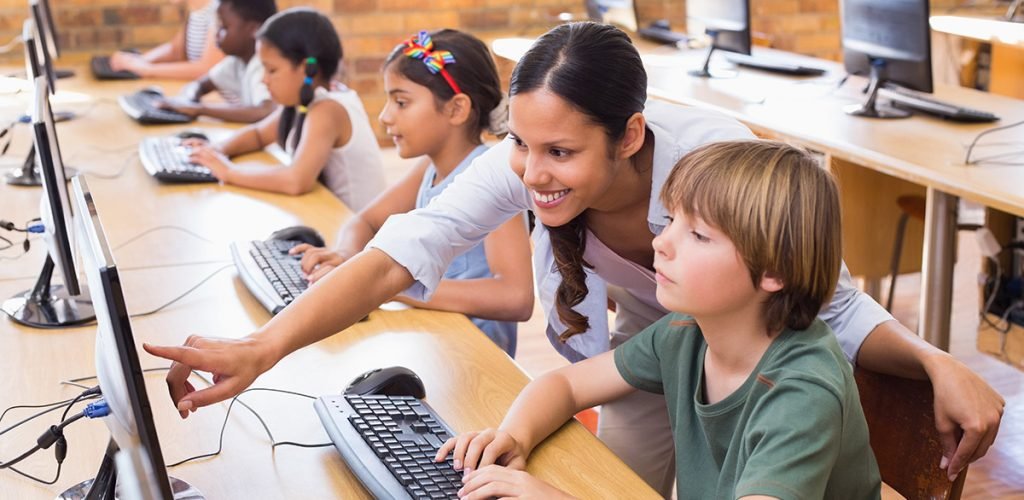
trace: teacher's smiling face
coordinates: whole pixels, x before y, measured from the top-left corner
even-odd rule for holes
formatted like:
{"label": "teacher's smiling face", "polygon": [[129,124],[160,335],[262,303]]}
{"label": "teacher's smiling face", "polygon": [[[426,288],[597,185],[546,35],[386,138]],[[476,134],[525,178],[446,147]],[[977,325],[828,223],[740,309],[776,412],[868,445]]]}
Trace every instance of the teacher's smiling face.
{"label": "teacher's smiling face", "polygon": [[509,136],[514,145],[510,158],[510,166],[530,191],[537,218],[545,225],[555,227],[564,225],[589,208],[599,209],[621,198],[623,193],[615,193],[616,183],[624,169],[633,169],[629,159],[630,151],[623,151],[620,144],[612,144],[604,127],[557,95],[544,88],[511,96],[509,114]]}

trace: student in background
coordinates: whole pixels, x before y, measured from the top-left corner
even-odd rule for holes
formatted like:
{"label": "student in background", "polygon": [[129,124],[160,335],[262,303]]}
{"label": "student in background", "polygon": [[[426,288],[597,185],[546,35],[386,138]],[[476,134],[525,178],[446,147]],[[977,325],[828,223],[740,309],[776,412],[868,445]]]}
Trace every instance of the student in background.
{"label": "student in background", "polygon": [[[216,147],[192,138],[185,143],[193,147],[191,161],[206,166],[221,182],[255,189],[293,195],[308,193],[319,180],[353,211],[364,209],[385,187],[382,156],[364,108],[356,92],[346,87],[328,91],[328,86],[342,58],[341,42],[329,19],[315,10],[304,8],[294,8],[280,12],[268,19],[257,33],[257,54],[265,68],[263,81],[275,103],[281,106],[258,123],[243,128]],[[274,168],[239,168],[228,159],[233,156],[260,150],[274,143],[280,145],[292,159],[290,164]]]}
{"label": "student in background", "polygon": [[455,468],[467,471],[460,499],[483,500],[495,497],[553,498],[559,495],[546,484],[511,468],[523,469],[532,450],[579,411],[641,391],[664,395],[671,415],[679,499],[828,498],[879,499],[880,479],[852,370],[830,328],[817,315],[836,288],[840,273],[842,248],[838,188],[830,175],[811,154],[781,143],[762,141],[733,141],[702,146],[681,159],[664,184],[660,198],[670,215],[665,229],[653,241],[657,301],[672,312],[613,350],[555,371],[528,384],[514,402],[499,429],[465,433],[448,440],[436,455],[439,462],[452,452]]}
{"label": "student in background", "polygon": [[[263,81],[264,68],[256,54],[256,34],[264,22],[278,11],[274,0],[220,0],[216,10],[219,23],[216,37],[217,45],[224,53],[226,57],[214,66],[206,75],[189,85],[183,95],[184,99],[172,99],[161,102],[161,107],[192,116],[207,116],[233,122],[254,123],[266,117],[276,108]],[[221,103],[203,103],[199,100],[205,95],[217,90],[227,102]]]}
{"label": "student in background", "polygon": [[[485,129],[497,136],[506,134],[507,109],[494,62],[485,44],[471,35],[453,30],[441,30],[430,34],[423,32],[395,48],[386,60],[383,70],[384,85],[388,100],[379,117],[403,158],[425,157],[424,161],[348,221],[342,229],[336,250],[300,245],[292,249],[293,254],[303,254],[302,267],[313,283],[329,271],[363,250],[389,216],[425,206],[471,165],[473,160],[488,149],[482,142],[481,134]],[[399,295],[396,300],[418,307],[464,313],[495,343],[513,357],[516,351],[517,321],[527,321],[533,309],[530,251],[525,218],[517,217],[509,220],[472,249],[453,260],[431,300],[421,302]]]}
{"label": "student in background", "polygon": [[[142,54],[120,51],[113,53],[110,60],[111,68],[116,71],[127,70],[147,78],[156,78],[194,80],[203,75],[225,56],[217,47],[215,41],[216,32],[215,1],[205,0],[185,0],[188,11],[185,26],[170,40]],[[170,0],[174,4],[179,4],[184,0]]]}

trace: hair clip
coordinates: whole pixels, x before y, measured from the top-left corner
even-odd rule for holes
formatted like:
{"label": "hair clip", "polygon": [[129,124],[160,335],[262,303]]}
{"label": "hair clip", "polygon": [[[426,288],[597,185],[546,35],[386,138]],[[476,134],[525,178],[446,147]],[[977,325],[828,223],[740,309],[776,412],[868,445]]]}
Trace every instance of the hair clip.
{"label": "hair clip", "polygon": [[433,43],[431,38],[426,31],[421,31],[404,43],[403,54],[411,58],[421,60],[432,74],[436,74],[440,73],[445,79],[456,95],[462,92],[461,90],[449,73],[445,70],[445,66],[456,62],[454,55],[450,51],[442,50],[433,50]]}

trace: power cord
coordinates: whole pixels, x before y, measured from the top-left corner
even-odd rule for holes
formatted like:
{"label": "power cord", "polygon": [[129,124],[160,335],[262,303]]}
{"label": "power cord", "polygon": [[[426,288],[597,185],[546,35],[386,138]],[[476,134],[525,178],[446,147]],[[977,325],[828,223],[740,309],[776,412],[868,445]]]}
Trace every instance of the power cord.
{"label": "power cord", "polygon": [[143,317],[155,314],[172,305],[182,299],[201,286],[218,274],[223,271],[234,267],[234,264],[227,264],[213,271],[200,281],[184,292],[167,302],[151,310],[139,313],[129,314],[131,318]]}
{"label": "power cord", "polygon": [[109,174],[92,171],[84,171],[88,176],[107,180],[112,179],[116,179],[123,175],[136,158],[138,158],[138,152],[136,151],[127,157],[116,172]]}

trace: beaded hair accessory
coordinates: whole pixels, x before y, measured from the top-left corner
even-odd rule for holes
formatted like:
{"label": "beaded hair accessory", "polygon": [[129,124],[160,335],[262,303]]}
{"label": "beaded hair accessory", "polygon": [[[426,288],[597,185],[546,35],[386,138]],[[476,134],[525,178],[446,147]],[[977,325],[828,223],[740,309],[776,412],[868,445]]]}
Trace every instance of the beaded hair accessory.
{"label": "beaded hair accessory", "polygon": [[421,31],[405,42],[403,51],[404,55],[416,59],[421,60],[432,74],[441,74],[454,92],[456,94],[462,93],[458,85],[449,73],[445,70],[445,66],[456,62],[454,55],[450,51],[440,50],[434,50],[434,46],[431,38],[426,31]]}
{"label": "beaded hair accessory", "polygon": [[298,112],[304,114],[308,112],[308,104],[313,100],[313,78],[316,74],[318,69],[317,64],[317,59],[314,57],[308,57],[305,61],[305,77],[300,92],[300,104],[298,107]]}

